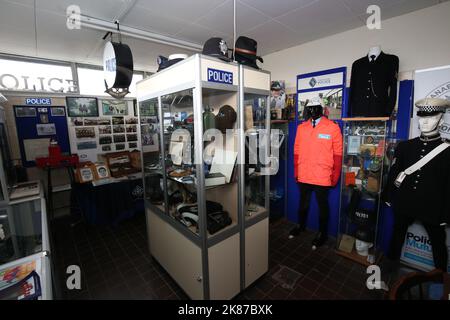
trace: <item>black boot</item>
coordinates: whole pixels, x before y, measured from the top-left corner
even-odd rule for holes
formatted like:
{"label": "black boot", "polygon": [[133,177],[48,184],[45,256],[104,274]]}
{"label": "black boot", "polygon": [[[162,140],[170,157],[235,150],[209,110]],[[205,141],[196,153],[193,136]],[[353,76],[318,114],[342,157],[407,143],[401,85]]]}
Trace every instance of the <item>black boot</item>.
{"label": "black boot", "polygon": [[328,239],[328,237],[326,233],[318,232],[315,237],[313,241],[312,242],[312,246],[313,250],[315,250],[319,247],[320,247],[326,243]]}
{"label": "black boot", "polygon": [[289,233],[289,239],[292,239],[298,236],[300,233],[305,231],[305,228],[300,226],[301,225],[298,225],[296,226],[292,229],[291,230]]}

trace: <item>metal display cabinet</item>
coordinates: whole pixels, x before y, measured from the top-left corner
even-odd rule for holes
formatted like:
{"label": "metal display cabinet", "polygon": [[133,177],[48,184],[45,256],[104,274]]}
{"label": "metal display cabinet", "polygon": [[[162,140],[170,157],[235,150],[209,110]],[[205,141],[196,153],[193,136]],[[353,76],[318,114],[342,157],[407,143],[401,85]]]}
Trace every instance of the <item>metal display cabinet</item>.
{"label": "metal display cabinet", "polygon": [[[386,146],[389,139],[389,118],[352,118],[343,120],[343,130],[344,142],[339,221],[337,248],[337,253],[356,262],[367,266],[376,263],[382,255],[378,244],[381,216],[380,218],[382,203],[381,194],[387,169]],[[366,243],[372,244],[369,249],[368,256],[362,255],[363,250],[359,249],[359,254],[356,245],[356,237]]]}
{"label": "metal display cabinet", "polygon": [[[41,292],[39,299],[48,300],[52,300],[52,277],[50,255],[50,244],[47,218],[46,203],[41,185],[39,195],[31,197],[10,201],[9,205],[0,209],[0,222],[5,237],[1,241],[0,270],[0,275],[4,275],[7,270],[11,270],[15,268],[23,268],[23,266],[31,264],[39,277]],[[0,297],[1,295],[1,290],[5,289],[7,286],[0,287]]]}
{"label": "metal display cabinet", "polygon": [[[264,215],[264,210],[249,218],[244,212],[245,171],[242,162],[245,139],[242,129],[243,115],[241,106],[243,102],[240,87],[240,72],[245,72],[236,64],[205,56],[196,54],[138,83],[137,89],[140,129],[142,140],[142,161],[148,238],[150,252],[191,299],[232,299],[246,286],[244,261],[267,265],[267,261],[257,262],[261,255],[261,241],[257,234],[261,229],[268,234],[268,228],[262,228],[257,224]],[[214,228],[210,215],[211,207],[227,212],[230,220],[219,228]],[[216,116],[235,113],[236,122],[230,121]],[[264,82],[267,97],[271,77],[265,73],[256,71],[269,79]],[[243,241],[247,234],[255,240]],[[254,249],[253,256],[245,256]],[[211,179],[211,174],[215,174],[217,180]],[[265,199],[262,207],[268,207]],[[214,138],[209,135],[212,131]]]}

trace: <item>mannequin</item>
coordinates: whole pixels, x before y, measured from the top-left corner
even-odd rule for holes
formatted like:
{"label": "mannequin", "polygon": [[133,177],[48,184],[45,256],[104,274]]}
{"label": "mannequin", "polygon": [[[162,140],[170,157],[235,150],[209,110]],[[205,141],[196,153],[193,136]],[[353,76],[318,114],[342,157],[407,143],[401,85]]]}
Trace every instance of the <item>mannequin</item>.
{"label": "mannequin", "polygon": [[380,46],[372,46],[365,56],[355,61],[352,66],[351,76],[350,105],[350,113],[352,117],[390,117],[395,106],[397,97],[397,88],[399,64],[399,59],[396,55],[386,54],[382,51]]}
{"label": "mannequin", "polygon": [[289,240],[295,237],[305,230],[311,197],[314,190],[320,211],[319,216],[319,231],[316,235],[312,243],[313,251],[322,245],[328,240],[328,229],[329,211],[328,196],[329,190],[337,184],[340,176],[342,161],[342,135],[338,125],[323,116],[323,107],[319,99],[313,99],[306,107],[311,118],[299,125],[296,136],[294,150],[294,175],[296,180],[300,185],[300,204],[298,214],[299,223],[289,232]]}
{"label": "mannequin", "polygon": [[356,252],[357,250],[358,255],[367,257],[369,254],[369,248],[370,250],[373,246],[373,243],[362,241],[358,239],[356,239],[355,246]]}
{"label": "mannequin", "polygon": [[437,147],[443,143],[439,133],[439,128],[445,109],[450,106],[448,101],[441,99],[430,99],[422,99],[415,104],[418,109],[419,125],[421,136],[412,140],[401,142],[397,147],[392,167],[389,175],[387,188],[385,196],[388,203],[392,201],[394,212],[394,229],[389,251],[387,257],[392,263],[399,259],[408,227],[416,221],[421,223],[427,232],[432,245],[435,268],[447,271],[448,256],[446,243],[446,234],[445,225],[450,219],[450,213],[446,204],[450,187],[450,148],[445,149],[419,170],[406,177],[400,185],[394,183],[399,174],[416,163]]}
{"label": "mannequin", "polygon": [[370,48],[367,56],[369,59],[370,62],[372,56],[376,57],[374,59],[376,60],[378,58],[382,51],[380,46],[375,46]]}

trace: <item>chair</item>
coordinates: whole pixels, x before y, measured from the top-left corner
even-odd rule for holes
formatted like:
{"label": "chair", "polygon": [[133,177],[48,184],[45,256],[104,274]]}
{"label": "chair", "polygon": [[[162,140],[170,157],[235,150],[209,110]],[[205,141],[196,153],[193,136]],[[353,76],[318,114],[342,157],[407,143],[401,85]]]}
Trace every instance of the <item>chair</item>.
{"label": "chair", "polygon": [[388,294],[388,300],[427,300],[428,296],[425,294],[428,285],[428,289],[435,283],[442,285],[443,293],[439,300],[450,300],[450,275],[447,273],[437,269],[427,273],[421,272],[412,272],[400,278],[392,287]]}

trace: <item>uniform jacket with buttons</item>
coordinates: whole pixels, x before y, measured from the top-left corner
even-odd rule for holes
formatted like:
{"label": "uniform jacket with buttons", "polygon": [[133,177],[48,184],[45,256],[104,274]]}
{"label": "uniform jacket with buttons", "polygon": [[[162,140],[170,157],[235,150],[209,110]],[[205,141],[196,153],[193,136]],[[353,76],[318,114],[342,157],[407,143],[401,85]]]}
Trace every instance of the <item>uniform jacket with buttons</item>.
{"label": "uniform jacket with buttons", "polygon": [[359,116],[370,117],[388,117],[391,115],[396,103],[397,95],[397,87],[399,64],[399,59],[396,55],[391,55],[381,52],[374,62],[370,62],[369,58],[366,56],[354,62],[352,67],[351,78],[350,105],[350,112],[353,117]]}
{"label": "uniform jacket with buttons", "polygon": [[394,184],[399,173],[413,165],[442,143],[440,139],[433,141],[424,141],[419,138],[399,143],[396,149],[394,162],[389,173],[388,183],[386,193],[387,201],[392,202],[395,214],[403,215],[414,218],[424,223],[435,225],[439,225],[445,222],[450,222],[450,215],[448,201],[450,194],[450,148],[446,149],[418,171],[406,177],[399,189]]}
{"label": "uniform jacket with buttons", "polygon": [[297,130],[294,148],[294,173],[298,182],[321,186],[332,186],[336,185],[339,179],[342,165],[342,154],[343,150],[342,143],[343,139],[339,126],[325,117],[322,117],[314,129],[311,119],[299,125]]}

